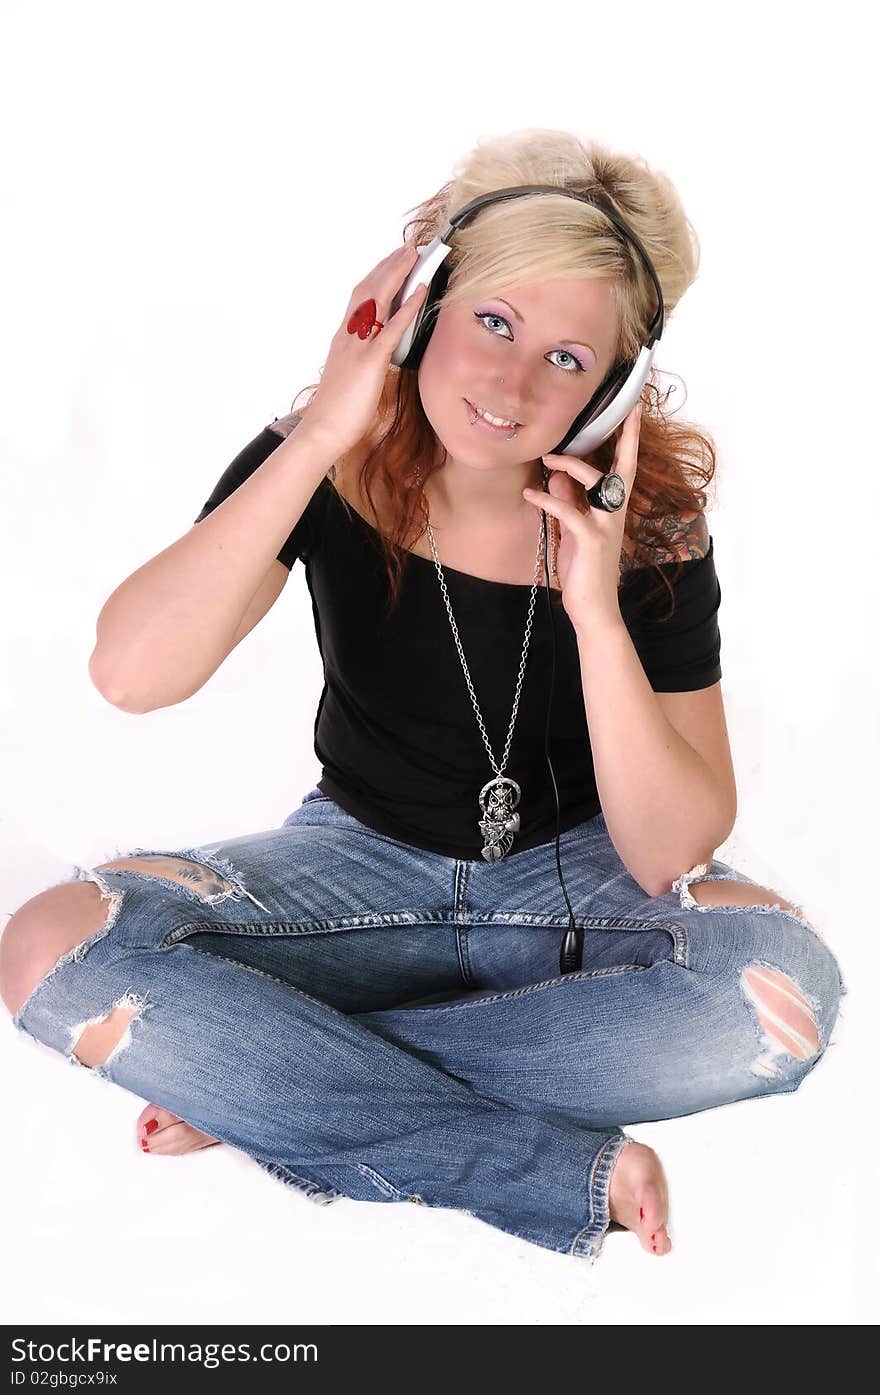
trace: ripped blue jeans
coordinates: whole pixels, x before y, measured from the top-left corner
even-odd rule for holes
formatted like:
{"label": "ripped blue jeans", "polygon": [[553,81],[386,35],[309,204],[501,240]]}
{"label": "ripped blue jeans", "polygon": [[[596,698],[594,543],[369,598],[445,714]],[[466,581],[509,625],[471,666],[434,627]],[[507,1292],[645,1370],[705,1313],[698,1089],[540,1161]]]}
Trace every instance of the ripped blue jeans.
{"label": "ripped blue jeans", "polygon": [[[596,1261],[609,1226],[609,1184],[614,1163],[630,1139],[620,1125],[682,1116],[752,1096],[794,1092],[825,1052],[845,989],[836,959],[802,915],[769,906],[700,906],[687,887],[696,878],[751,880],[720,861],[686,871],[665,896],[649,897],[620,862],[602,813],[560,835],[560,858],[576,924],[585,930],[582,968],[561,977],[558,950],[569,920],[556,873],[555,840],[492,863],[433,854],[374,831],[313,788],[281,827],[194,849],[138,849],[120,856],[173,856],[191,863],[188,881],[132,869],[76,870],[71,880],[91,880],[109,902],[105,924],[59,960],[16,1013],[15,1025],[84,1070],[73,1049],[84,1029],[121,1005],[137,1009],[122,1037],[94,1072],[247,1154],[276,1178],[323,1204],[339,1197],[453,1208],[542,1247]],[[779,1013],[784,1002],[796,1004],[794,1026]]]}

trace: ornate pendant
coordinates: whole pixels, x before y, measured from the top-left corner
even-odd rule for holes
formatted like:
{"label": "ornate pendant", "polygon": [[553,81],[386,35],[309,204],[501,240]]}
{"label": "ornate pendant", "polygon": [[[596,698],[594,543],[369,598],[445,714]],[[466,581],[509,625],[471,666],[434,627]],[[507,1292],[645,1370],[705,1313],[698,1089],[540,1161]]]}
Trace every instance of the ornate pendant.
{"label": "ornate pendant", "polygon": [[481,851],[484,859],[490,862],[498,861],[509,851],[513,841],[513,835],[520,829],[520,815],[514,811],[520,800],[521,790],[517,782],[507,777],[497,776],[486,784],[480,792],[479,801],[484,816],[479,822],[479,827],[484,839],[484,846]]}

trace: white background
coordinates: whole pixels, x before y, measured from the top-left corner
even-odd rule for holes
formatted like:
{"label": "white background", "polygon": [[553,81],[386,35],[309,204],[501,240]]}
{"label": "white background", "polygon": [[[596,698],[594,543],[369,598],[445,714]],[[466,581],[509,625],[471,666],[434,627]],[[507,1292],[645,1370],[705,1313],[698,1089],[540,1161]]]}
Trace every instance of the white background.
{"label": "white background", "polygon": [[659,1151],[670,1181],[672,1253],[659,1260],[615,1232],[594,1269],[447,1210],[344,1201],[318,1208],[224,1146],[178,1158],[141,1156],[133,1126],[144,1101],[76,1069],[1,1019],[6,1322],[851,1323],[877,1320],[876,1036],[868,986],[877,916],[873,830],[877,768],[876,580],[877,450],[867,408],[875,400],[874,81],[860,3],[525,7],[445,3],[427,24],[425,4],[345,9],[266,3],[4,3],[0,28],[3,220],[0,448],[3,468],[1,921],[41,889],[134,846],[188,846],[278,826],[320,775],[311,740],[322,677],[301,564],[275,607],[199,693],[180,706],[139,716],[115,710],[94,689],[86,672],[100,606],[122,579],[188,529],[226,464],[318,374],[354,284],[399,241],[406,218],[478,139],[525,126],[560,127],[642,156],[673,178],[702,243],[701,273],[669,324],[658,356],[684,417],[710,431],[720,451],[710,523],[721,587],[723,688],[740,791],[737,829],[717,855],[802,906],[837,953],[849,990],[830,1050],[799,1092],[627,1130]]}

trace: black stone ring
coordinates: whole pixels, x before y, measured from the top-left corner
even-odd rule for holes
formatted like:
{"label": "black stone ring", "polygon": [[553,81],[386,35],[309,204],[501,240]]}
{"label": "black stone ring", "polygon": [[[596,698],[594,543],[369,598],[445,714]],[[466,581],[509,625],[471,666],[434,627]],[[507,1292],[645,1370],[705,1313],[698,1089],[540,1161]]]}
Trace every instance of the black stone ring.
{"label": "black stone ring", "polygon": [[600,478],[595,485],[586,490],[586,498],[591,506],[606,511],[617,511],[622,507],[626,499],[626,490],[624,480],[618,473],[611,471]]}

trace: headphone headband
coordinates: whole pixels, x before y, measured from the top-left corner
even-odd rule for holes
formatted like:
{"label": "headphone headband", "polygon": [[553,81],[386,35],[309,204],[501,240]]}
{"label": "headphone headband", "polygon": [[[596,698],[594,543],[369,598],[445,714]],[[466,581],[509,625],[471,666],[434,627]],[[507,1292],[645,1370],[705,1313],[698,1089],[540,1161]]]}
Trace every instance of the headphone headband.
{"label": "headphone headband", "polygon": [[592,192],[582,193],[563,186],[549,185],[527,185],[510,187],[477,196],[459,209],[451,218],[440,239],[446,245],[456,230],[467,225],[482,208],[493,203],[531,195],[550,194],[568,197],[587,203],[596,208],[614,224],[621,241],[634,247],[654,285],[658,306],[649,328],[647,344],[649,348],[662,335],[665,313],[662,292],[653,264],[641,241],[616,213],[599,202]]}

